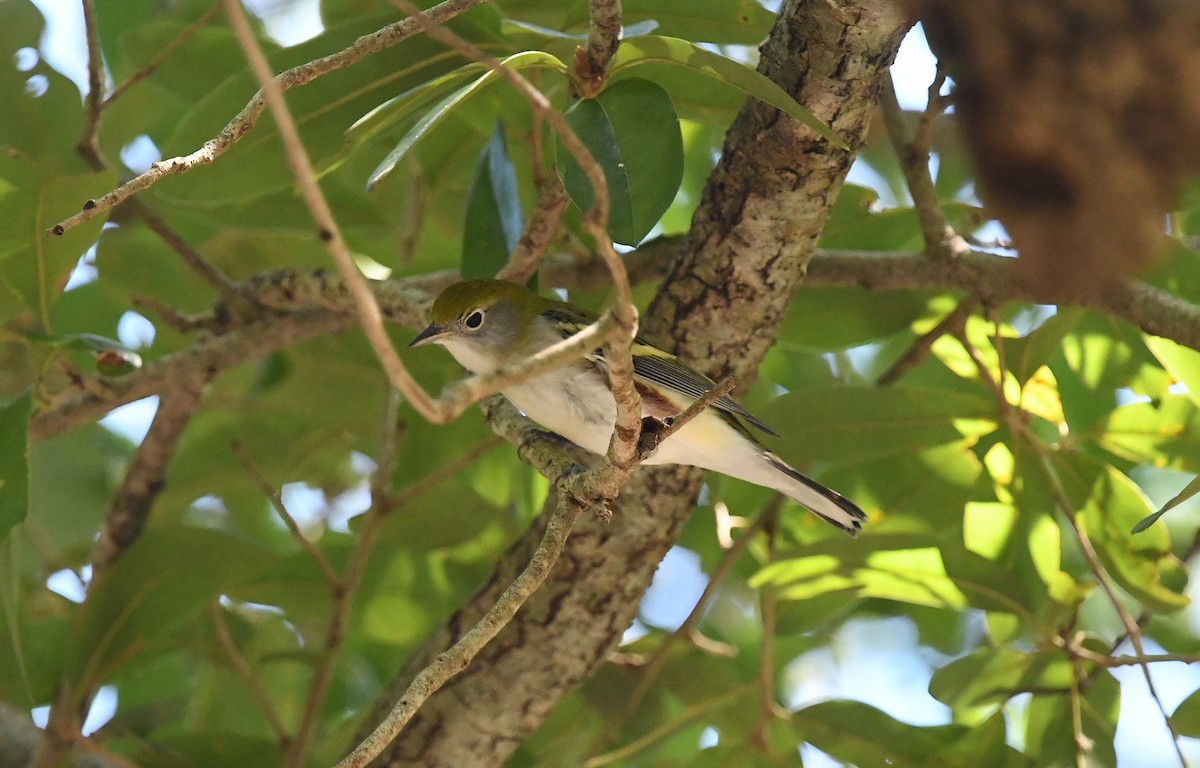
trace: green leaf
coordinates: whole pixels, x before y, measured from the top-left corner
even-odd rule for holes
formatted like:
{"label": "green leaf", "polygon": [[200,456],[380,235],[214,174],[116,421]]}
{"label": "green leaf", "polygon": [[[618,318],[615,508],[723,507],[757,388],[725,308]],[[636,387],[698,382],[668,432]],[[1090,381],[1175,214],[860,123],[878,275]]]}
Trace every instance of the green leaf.
{"label": "green leaf", "polygon": [[123,375],[142,366],[142,359],[140,355],[119,341],[90,333],[52,334],[41,334],[31,333],[26,336],[32,341],[56,348],[67,350],[89,352],[95,357],[96,365],[100,372],[110,376]]}
{"label": "green leaf", "polygon": [[986,704],[1002,704],[1020,692],[1036,689],[1060,689],[1070,691],[1073,673],[1069,659],[1061,653],[1026,653],[1015,649],[984,647],[953,661],[933,673],[928,692],[935,698],[956,710],[966,709]]}
{"label": "green leaf", "polygon": [[150,648],[183,620],[199,612],[226,589],[249,578],[271,565],[271,556],[255,544],[213,530],[178,526],[147,529],[93,588],[81,611],[77,632],[73,633],[65,650],[67,681],[97,685],[118,667]]}
{"label": "green leaf", "polygon": [[[661,87],[647,80],[633,78],[610,85],[594,99],[581,99],[569,109],[566,115],[569,124],[603,170],[607,184],[610,207],[608,225],[610,234],[615,241],[632,246],[640,242],[656,224],[674,199],[683,175],[683,144],[677,116],[669,96]],[[557,147],[557,167],[571,199],[581,211],[590,210],[594,199],[591,184],[581,168],[560,141]]]}
{"label": "green leaf", "polygon": [[811,128],[837,148],[845,149],[847,145],[830,129],[771,80],[750,67],[709,51],[689,41],[671,37],[647,35],[623,41],[612,61],[608,77],[614,78],[626,71],[644,64],[663,63],[680,66],[733,86],[788,114]]}
{"label": "green leaf", "polygon": [[1150,527],[1135,539],[1130,531],[1149,513],[1149,501],[1133,481],[1115,468],[1083,454],[1060,454],[1053,456],[1055,469],[1066,491],[1072,499],[1083,496],[1086,500],[1077,510],[1077,522],[1088,535],[1104,567],[1119,585],[1152,610],[1160,612],[1176,611],[1190,604],[1190,598],[1164,584],[1164,577],[1179,573],[1180,565],[1171,552],[1170,542],[1166,529]]}
{"label": "green leaf", "polygon": [[1172,718],[1181,735],[1200,739],[1200,690],[1194,692],[1181,702],[1173,713]]}
{"label": "green leaf", "polygon": [[1083,313],[1081,309],[1067,307],[1059,309],[1056,313],[1027,335],[1020,338],[1002,338],[1000,342],[1003,348],[1008,369],[1022,386],[1059,351],[1064,336],[1077,326]]}
{"label": "green leaf", "polygon": [[0,234],[0,281],[21,297],[21,301],[0,301],[0,320],[24,311],[32,313],[39,318],[41,330],[48,330],[50,308],[62,294],[67,278],[79,259],[95,240],[104,222],[103,216],[87,221],[60,236],[48,235],[44,231],[60,220],[79,211],[85,201],[112,189],[116,175],[110,171],[72,176],[49,174],[23,155],[0,153],[0,203],[5,213],[5,225]]}
{"label": "green leaf", "polygon": [[345,132],[345,142],[341,151],[322,165],[321,172],[326,173],[339,166],[353,149],[374,139],[385,132],[413,118],[415,113],[446,97],[451,90],[457,91],[462,88],[465,81],[474,78],[487,71],[487,67],[478,63],[470,63],[419,85],[378,105],[353,123]]}
{"label": "green leaf", "polygon": [[519,197],[515,170],[508,154],[501,126],[498,122],[492,137],[481,154],[467,203],[464,229],[461,273],[463,278],[492,278],[503,267],[522,234],[524,223]]}
{"label": "green leaf", "polygon": [[791,718],[805,740],[840,761],[862,766],[890,766],[894,768],[924,768],[941,763],[940,754],[970,733],[970,728],[960,725],[925,727],[912,726],[897,720],[869,705],[854,701],[828,701],[798,710]]}
{"label": "green leaf", "polygon": [[1193,472],[1200,470],[1200,410],[1189,396],[1182,395],[1169,395],[1157,403],[1135,402],[1116,408],[1111,414],[1097,438],[1099,445],[1124,459],[1159,467],[1166,467]]}
{"label": "green leaf", "polygon": [[1200,352],[1165,338],[1146,335],[1144,341],[1151,352],[1171,375],[1174,380],[1181,383],[1186,387],[1188,396],[1200,406]]}
{"label": "green leaf", "polygon": [[4,541],[13,527],[26,518],[29,506],[29,460],[28,427],[32,404],[31,394],[26,392],[13,400],[0,406],[0,542]]}
{"label": "green leaf", "polygon": [[1166,503],[1158,510],[1142,519],[1132,528],[1131,533],[1136,534],[1146,530],[1167,512],[1200,492],[1200,474],[1191,481],[1175,496]]}
{"label": "green leaf", "polygon": [[767,34],[776,15],[754,0],[706,0],[700,3],[686,3],[675,0],[623,0],[622,5],[622,22],[626,24],[623,45],[636,35],[627,31],[632,23],[652,20],[657,22],[657,30],[662,34],[695,41],[723,44],[758,45]]}
{"label": "green leaf", "polygon": [[[1026,750],[1036,756],[1038,766],[1076,766],[1080,746],[1075,737],[1075,706],[1070,695],[1052,696],[1036,696],[1030,701],[1027,716]],[[1089,684],[1078,705],[1079,721],[1083,737],[1088,740],[1089,749],[1085,756],[1087,766],[1118,766],[1114,744],[1121,701],[1121,686],[1110,674],[1102,673],[1089,679]]]}
{"label": "green leaf", "polygon": [[869,343],[907,329],[928,311],[932,292],[916,291],[874,291],[853,287],[816,287],[802,289],[797,300],[791,303],[780,331],[780,339],[811,349],[831,351]]}
{"label": "green leaf", "polygon": [[[483,75],[444,98],[419,120],[375,169],[367,182],[367,189],[373,188],[395,168],[426,135],[485,88],[500,78],[495,70],[487,70]],[[539,51],[526,51],[508,57],[500,63],[510,69],[521,70],[531,68],[548,68],[567,73],[566,65],[555,56]]]}
{"label": "green leaf", "polygon": [[[465,64],[463,57],[422,35],[416,35],[361,60],[352,67],[336,69],[286,94],[288,103],[304,144],[316,168],[324,168],[344,149],[346,128],[382,102]],[[156,197],[175,200],[194,208],[243,202],[290,189],[295,185],[279,135],[269,115],[265,115],[216,162],[192,169],[186,176],[166,179],[154,188]],[[162,128],[167,137],[160,145],[164,156],[187,155],[202,146],[244,107],[258,88],[253,76],[244,66],[222,80],[208,81],[203,74],[214,67],[210,64],[189,77],[191,88],[202,82],[207,94],[193,102],[184,117]],[[328,28],[320,35],[301,44],[281,49],[266,45],[274,72],[311,62],[349,45],[395,20],[394,15],[374,15],[365,11],[349,22]],[[449,27],[489,52],[503,55],[503,45],[494,31],[479,22],[496,10],[480,6],[452,20]],[[229,31],[205,30],[227,38]],[[208,55],[220,60],[216,50]],[[227,41],[219,40],[222,52]]]}
{"label": "green leaf", "polygon": [[788,443],[779,447],[781,455],[802,465],[813,461],[852,462],[917,451],[934,446],[974,439],[995,429],[999,416],[995,401],[982,393],[974,394],[930,387],[897,386],[884,389],[869,387],[838,387],[796,391],[782,396],[767,406],[764,421],[776,427]]}
{"label": "green leaf", "polygon": [[[0,70],[0,93],[4,93],[4,119],[0,121],[0,144],[8,156],[20,156],[35,162],[47,176],[84,171],[86,166],[73,148],[79,138],[82,110],[79,91],[69,79],[54,69],[38,50],[44,26],[42,15],[32,2],[2,2],[0,6],[0,58],[5,64]],[[5,229],[11,231],[12,220],[5,215]],[[81,198],[73,203],[76,212],[86,198]],[[18,67],[17,62],[31,58],[30,65]]]}

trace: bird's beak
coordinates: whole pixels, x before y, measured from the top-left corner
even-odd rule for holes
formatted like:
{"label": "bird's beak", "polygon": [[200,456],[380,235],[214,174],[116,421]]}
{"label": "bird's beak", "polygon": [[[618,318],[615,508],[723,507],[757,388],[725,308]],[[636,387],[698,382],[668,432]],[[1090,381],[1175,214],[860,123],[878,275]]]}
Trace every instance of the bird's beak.
{"label": "bird's beak", "polygon": [[446,332],[446,329],[442,326],[435,323],[431,324],[415,336],[408,346],[410,348],[421,346],[428,343],[436,343],[439,337]]}

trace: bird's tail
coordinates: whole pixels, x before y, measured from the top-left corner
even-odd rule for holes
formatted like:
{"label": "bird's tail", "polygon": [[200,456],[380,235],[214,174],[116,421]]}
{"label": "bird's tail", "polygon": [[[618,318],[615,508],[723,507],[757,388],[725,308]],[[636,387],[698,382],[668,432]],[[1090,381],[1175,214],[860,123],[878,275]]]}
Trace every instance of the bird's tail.
{"label": "bird's tail", "polygon": [[767,484],[799,503],[821,518],[852,536],[856,536],[867,516],[857,505],[834,491],[807,477],[771,453],[764,453],[764,457],[776,471],[774,482]]}

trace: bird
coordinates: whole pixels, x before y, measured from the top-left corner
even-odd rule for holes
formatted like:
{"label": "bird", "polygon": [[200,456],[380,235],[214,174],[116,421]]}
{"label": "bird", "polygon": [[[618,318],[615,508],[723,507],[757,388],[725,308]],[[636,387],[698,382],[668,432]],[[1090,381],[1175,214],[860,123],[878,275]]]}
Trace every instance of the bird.
{"label": "bird", "polygon": [[[432,344],[443,346],[462,367],[475,374],[486,374],[520,361],[578,332],[598,318],[595,314],[565,302],[547,298],[507,281],[475,279],[451,284],[437,296],[431,308],[429,325],[412,338],[409,348]],[[856,504],[791,467],[759,442],[749,427],[777,437],[768,426],[728,396],[723,396],[664,440],[642,463],[687,465],[714,471],[780,492],[851,536],[857,535],[867,517]],[[598,349],[574,363],[502,389],[501,394],[535,423],[593,454],[606,454],[616,418],[616,407],[609,383],[609,374],[602,350]],[[643,415],[666,423],[717,386],[713,380],[638,336],[632,343],[633,382],[641,398]]]}

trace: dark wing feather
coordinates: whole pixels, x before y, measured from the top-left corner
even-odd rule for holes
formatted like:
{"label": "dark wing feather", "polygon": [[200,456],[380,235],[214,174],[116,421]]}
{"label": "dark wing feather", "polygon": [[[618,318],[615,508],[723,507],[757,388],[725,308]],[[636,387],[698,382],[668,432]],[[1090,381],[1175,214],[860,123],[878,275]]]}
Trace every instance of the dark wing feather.
{"label": "dark wing feather", "polygon": [[[717,386],[713,380],[689,367],[677,358],[662,353],[658,355],[640,355],[634,357],[634,373],[650,382],[667,387],[693,398],[699,398]],[[720,411],[739,417],[758,429],[772,436],[779,436],[773,430],[735,401],[726,395],[714,403],[714,407]]]}
{"label": "dark wing feather", "polygon": [[[674,356],[659,349],[638,336],[634,343],[654,350],[654,354],[634,356],[634,375],[650,383],[669,388],[690,398],[700,398],[717,385],[712,379],[696,371]],[[542,315],[559,324],[564,338],[582,327],[595,321],[597,316],[587,311],[562,302],[556,302],[542,311]],[[730,397],[724,396],[713,404],[718,411],[741,418],[751,425],[769,435],[778,436],[773,430]],[[588,357],[603,365],[603,351],[598,349]]]}

